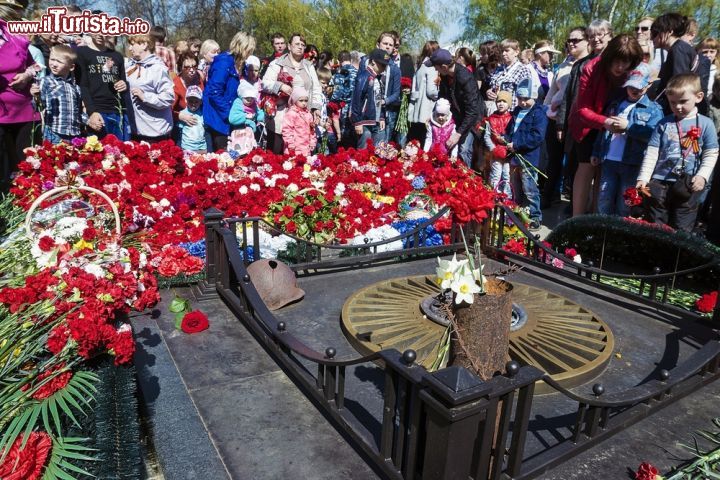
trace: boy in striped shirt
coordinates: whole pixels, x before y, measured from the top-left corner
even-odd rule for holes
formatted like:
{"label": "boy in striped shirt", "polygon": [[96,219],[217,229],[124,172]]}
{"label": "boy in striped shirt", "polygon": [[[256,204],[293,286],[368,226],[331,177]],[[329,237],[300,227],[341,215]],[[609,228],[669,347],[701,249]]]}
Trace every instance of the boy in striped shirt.
{"label": "boy in striped shirt", "polygon": [[75,67],[76,54],[71,47],[64,45],[56,45],[51,48],[48,65],[50,73],[41,79],[39,84],[34,85],[31,90],[32,95],[39,94],[43,111],[44,124],[43,139],[55,144],[80,136],[82,132],[83,120],[82,102],[80,90],[72,73]]}

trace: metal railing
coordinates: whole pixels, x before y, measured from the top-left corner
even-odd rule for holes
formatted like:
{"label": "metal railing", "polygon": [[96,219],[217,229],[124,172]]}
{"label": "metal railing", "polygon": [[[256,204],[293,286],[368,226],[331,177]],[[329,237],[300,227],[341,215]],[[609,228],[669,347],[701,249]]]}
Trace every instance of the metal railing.
{"label": "metal railing", "polygon": [[[214,289],[241,321],[312,401],[349,437],[371,465],[386,478],[401,479],[453,480],[458,478],[491,479],[503,474],[513,476],[520,472],[535,383],[542,378],[543,372],[531,366],[521,367],[514,361],[508,368],[508,375],[495,377],[486,383],[462,367],[452,367],[431,374],[415,363],[416,353],[411,350],[401,353],[394,349],[386,349],[371,355],[350,359],[336,360],[336,350],[329,346],[323,354],[307,346],[267,309],[252,283],[239,249],[235,232],[227,227],[218,212],[207,212],[207,284]],[[379,362],[383,377],[383,409],[378,442],[361,427],[361,423],[346,406],[345,380],[349,367]]]}
{"label": "metal railing", "polygon": [[[642,303],[656,307],[661,306],[678,314],[700,317],[687,309],[668,303],[669,297],[676,287],[680,279],[696,273],[720,268],[720,258],[715,258],[704,264],[690,268],[662,273],[659,267],[654,268],[654,274],[630,274],[615,272],[596,267],[591,260],[585,264],[575,262],[561,253],[557,252],[543,244],[536,235],[529,231],[511,209],[503,205],[496,205],[492,213],[483,226],[483,252],[496,259],[509,259],[521,265],[530,265],[547,270],[566,277],[575,282],[591,285],[596,288],[615,293]],[[525,256],[503,249],[506,240],[504,230],[506,225],[515,225],[522,234],[527,238]],[[621,288],[602,282],[603,279],[632,280],[638,283],[637,292]],[[561,269],[550,265],[544,259],[553,257],[561,260],[565,266]],[[720,322],[720,295],[713,310],[713,322]],[[707,289],[720,289],[717,285]]]}

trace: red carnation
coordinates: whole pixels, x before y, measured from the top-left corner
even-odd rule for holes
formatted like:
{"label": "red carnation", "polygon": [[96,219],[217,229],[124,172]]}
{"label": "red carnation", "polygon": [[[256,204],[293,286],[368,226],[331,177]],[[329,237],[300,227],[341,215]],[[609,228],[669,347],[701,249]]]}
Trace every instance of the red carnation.
{"label": "red carnation", "polygon": [[401,89],[408,89],[412,88],[412,78],[408,77],[401,77],[400,83],[401,85]]}
{"label": "red carnation", "polygon": [[295,223],[292,220],[285,225],[285,229],[287,233],[294,233],[297,231],[297,227]]}
{"label": "red carnation", "polygon": [[44,252],[48,252],[52,250],[52,249],[56,247],[56,244],[54,240],[49,236],[45,235],[45,236],[40,237],[38,244],[40,250]]}
{"label": "red carnation", "polygon": [[695,303],[695,307],[699,312],[704,313],[711,313],[714,309],[717,302],[718,291],[713,291],[702,295]]}
{"label": "red carnation", "polygon": [[644,462],[640,464],[640,465],[638,470],[635,475],[635,480],[654,480],[658,474],[658,470],[653,466],[650,463]]}
{"label": "red carnation", "polygon": [[115,357],[114,364],[119,365],[127,364],[131,362],[135,351],[135,342],[130,327],[125,330],[119,331],[114,337],[108,345],[109,350],[111,350]]}
{"label": "red carnation", "polygon": [[304,207],[303,206],[302,211],[305,215],[310,216],[314,214],[316,210],[315,209],[312,205],[308,205]]}
{"label": "red carnation", "polygon": [[564,255],[567,257],[572,259],[573,258],[578,254],[576,249],[572,248],[566,248],[564,252]]}
{"label": "red carnation", "polygon": [[11,447],[4,460],[0,465],[0,478],[7,480],[35,480],[41,478],[42,471],[52,447],[52,439],[46,432],[31,432],[24,448],[20,448],[24,440],[24,434],[20,434],[16,439]]}
{"label": "red carnation", "polygon": [[158,267],[158,271],[162,276],[167,277],[172,277],[178,275],[180,272],[180,266],[178,262],[174,259],[164,258]]}
{"label": "red carnation", "polygon": [[[41,400],[49,397],[66,386],[72,377],[73,375],[71,370],[56,375],[49,381],[38,388],[32,396],[34,399]],[[42,383],[45,379],[54,375],[58,371],[65,367],[64,362],[51,370],[45,371],[38,376],[35,382],[37,384]]]}
{"label": "red carnation", "polygon": [[50,333],[48,337],[47,343],[47,347],[50,352],[56,355],[64,348],[67,343],[70,333],[66,326],[62,325],[54,328]]}
{"label": "red carnation", "polygon": [[181,268],[183,272],[188,275],[193,275],[198,273],[203,270],[204,265],[203,260],[197,257],[189,255],[181,260]]}
{"label": "red carnation", "polygon": [[97,231],[94,227],[90,226],[84,229],[82,235],[83,240],[87,242],[90,242],[96,239],[97,235]]}
{"label": "red carnation", "polygon": [[624,204],[630,207],[640,205],[642,202],[642,198],[637,188],[633,187],[628,187],[623,194]]}
{"label": "red carnation", "polygon": [[524,241],[518,240],[513,238],[513,239],[508,240],[502,248],[508,251],[519,255],[526,256],[527,254],[527,247]]}
{"label": "red carnation", "polygon": [[290,218],[292,217],[294,213],[294,208],[291,206],[287,205],[283,207],[281,211],[281,215],[287,217],[285,218]]}
{"label": "red carnation", "polygon": [[200,310],[194,310],[184,315],[184,316],[181,322],[181,330],[186,333],[191,334],[198,333],[205,330],[209,327],[208,317]]}

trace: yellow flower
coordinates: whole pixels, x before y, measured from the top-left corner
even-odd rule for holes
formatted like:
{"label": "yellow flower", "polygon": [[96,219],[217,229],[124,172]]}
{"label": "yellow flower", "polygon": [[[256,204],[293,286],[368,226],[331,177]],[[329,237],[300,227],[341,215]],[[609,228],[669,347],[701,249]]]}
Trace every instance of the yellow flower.
{"label": "yellow flower", "polygon": [[93,135],[88,137],[87,136],[86,142],[84,148],[87,151],[98,151],[96,152],[102,151],[102,145],[99,141],[97,136]]}
{"label": "yellow flower", "polygon": [[303,165],[303,171],[308,172],[311,170],[311,166],[307,163]]}
{"label": "yellow flower", "polygon": [[92,250],[94,245],[90,242],[85,241],[84,239],[81,239],[74,244],[73,245],[73,249],[78,250],[82,250],[86,248]]}
{"label": "yellow flower", "polygon": [[380,195],[376,197],[377,200],[383,203],[389,204],[393,204],[395,200],[395,198],[391,196],[384,196]]}

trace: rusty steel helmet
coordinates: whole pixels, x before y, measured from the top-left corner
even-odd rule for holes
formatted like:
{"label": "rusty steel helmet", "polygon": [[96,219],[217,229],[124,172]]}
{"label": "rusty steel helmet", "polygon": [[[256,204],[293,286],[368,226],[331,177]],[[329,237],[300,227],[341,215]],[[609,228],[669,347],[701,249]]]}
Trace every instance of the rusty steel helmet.
{"label": "rusty steel helmet", "polygon": [[294,272],[285,264],[279,261],[270,259],[261,259],[250,264],[247,269],[249,275],[258,293],[270,310],[276,310],[288,304],[296,301],[302,298],[306,294],[303,290],[297,287],[296,277]]}

